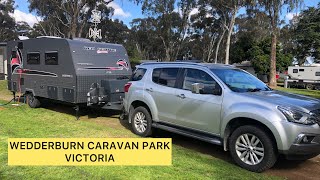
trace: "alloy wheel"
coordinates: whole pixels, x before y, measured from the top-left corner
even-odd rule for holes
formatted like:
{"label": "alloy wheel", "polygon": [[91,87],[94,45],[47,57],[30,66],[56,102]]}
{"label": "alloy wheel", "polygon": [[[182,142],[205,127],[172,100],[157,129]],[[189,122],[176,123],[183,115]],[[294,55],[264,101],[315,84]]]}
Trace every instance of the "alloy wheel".
{"label": "alloy wheel", "polygon": [[263,159],[265,150],[263,145],[261,141],[257,136],[248,133],[240,135],[238,138],[237,138],[235,146],[236,152],[240,160],[249,165],[255,165],[260,163]]}
{"label": "alloy wheel", "polygon": [[137,112],[134,117],[134,125],[136,129],[139,133],[144,133],[147,128],[147,122],[145,114],[141,112]]}

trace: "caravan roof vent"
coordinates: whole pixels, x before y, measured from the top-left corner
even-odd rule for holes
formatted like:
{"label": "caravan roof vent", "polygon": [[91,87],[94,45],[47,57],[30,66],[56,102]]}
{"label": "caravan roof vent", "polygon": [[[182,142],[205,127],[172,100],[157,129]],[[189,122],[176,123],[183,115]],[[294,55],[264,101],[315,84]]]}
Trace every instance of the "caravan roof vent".
{"label": "caravan roof vent", "polygon": [[61,37],[51,36],[39,36],[36,38],[50,38],[57,39],[61,39]]}

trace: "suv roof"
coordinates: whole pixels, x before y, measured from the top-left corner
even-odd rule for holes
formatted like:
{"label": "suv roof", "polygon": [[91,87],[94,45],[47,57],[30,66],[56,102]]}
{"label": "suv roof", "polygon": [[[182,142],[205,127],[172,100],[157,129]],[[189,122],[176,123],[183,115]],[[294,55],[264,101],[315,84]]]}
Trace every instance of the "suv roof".
{"label": "suv roof", "polygon": [[182,67],[188,65],[198,66],[205,67],[211,69],[235,69],[236,67],[232,65],[221,64],[207,63],[200,63],[184,62],[145,62],[147,63],[143,63],[139,66],[150,66],[167,65],[167,66],[174,65],[181,65]]}

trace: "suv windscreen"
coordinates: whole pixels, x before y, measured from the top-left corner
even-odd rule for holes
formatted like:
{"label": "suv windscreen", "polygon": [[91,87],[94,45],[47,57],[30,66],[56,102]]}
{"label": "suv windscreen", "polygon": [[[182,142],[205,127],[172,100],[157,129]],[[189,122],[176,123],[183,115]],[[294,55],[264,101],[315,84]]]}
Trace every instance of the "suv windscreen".
{"label": "suv windscreen", "polygon": [[264,91],[268,91],[273,90],[270,88],[264,83],[252,75],[242,70],[238,69],[211,69],[211,71],[219,77],[232,91],[237,92],[249,92]]}
{"label": "suv windscreen", "polygon": [[153,82],[157,83],[158,84],[170,87],[175,87],[175,85],[179,70],[179,68],[156,68],[158,69],[154,69],[153,72],[152,78]]}
{"label": "suv windscreen", "polygon": [[184,80],[183,85],[183,89],[192,91],[192,84],[197,83],[201,83],[205,86],[204,87],[200,92],[202,94],[212,94],[217,87],[218,86],[219,86],[213,78],[205,72],[201,70],[195,69],[186,69],[185,77]]}
{"label": "suv windscreen", "polygon": [[131,81],[140,81],[144,76],[147,70],[148,69],[138,68],[133,74],[130,80]]}

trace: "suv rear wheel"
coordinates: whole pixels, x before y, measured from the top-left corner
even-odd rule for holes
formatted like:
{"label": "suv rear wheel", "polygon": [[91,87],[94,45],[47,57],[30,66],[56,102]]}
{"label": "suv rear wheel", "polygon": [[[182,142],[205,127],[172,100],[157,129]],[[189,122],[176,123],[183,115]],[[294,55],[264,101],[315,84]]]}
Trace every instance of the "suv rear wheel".
{"label": "suv rear wheel", "polygon": [[230,137],[229,142],[229,147],[231,155],[235,162],[240,166],[250,171],[257,172],[261,172],[273,166],[277,159],[277,155],[276,148],[272,140],[263,129],[255,126],[249,125],[245,125],[247,126],[242,126],[238,128],[234,131]]}
{"label": "suv rear wheel", "polygon": [[134,109],[130,117],[131,119],[131,123],[133,132],[138,135],[144,137],[150,136],[152,133],[152,119],[150,114],[146,108],[141,106]]}

